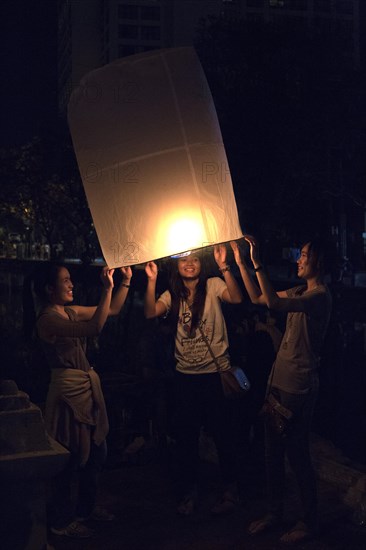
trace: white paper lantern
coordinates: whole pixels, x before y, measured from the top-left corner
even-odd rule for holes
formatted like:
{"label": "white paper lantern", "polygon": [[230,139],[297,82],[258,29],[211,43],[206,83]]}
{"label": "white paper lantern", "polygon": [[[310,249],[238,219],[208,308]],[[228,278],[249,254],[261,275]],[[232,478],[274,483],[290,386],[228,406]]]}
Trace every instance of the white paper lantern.
{"label": "white paper lantern", "polygon": [[153,51],[124,58],[89,73],[71,95],[68,110],[68,119],[81,176],[97,233],[106,263],[111,267],[138,264],[242,237],[229,168],[213,100],[199,60],[192,47]]}

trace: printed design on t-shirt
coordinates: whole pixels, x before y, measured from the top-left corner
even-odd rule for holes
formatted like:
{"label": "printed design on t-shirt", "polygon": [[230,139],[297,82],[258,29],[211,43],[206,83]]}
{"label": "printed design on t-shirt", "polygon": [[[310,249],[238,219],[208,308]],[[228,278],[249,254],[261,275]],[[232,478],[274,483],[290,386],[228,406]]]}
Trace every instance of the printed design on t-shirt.
{"label": "printed design on t-shirt", "polygon": [[196,330],[191,331],[191,327],[192,315],[190,309],[187,310],[182,312],[182,314],[178,321],[182,326],[184,331],[187,335],[188,338],[195,338],[196,336]]}
{"label": "printed design on t-shirt", "polygon": [[189,308],[181,313],[178,320],[178,325],[182,326],[185,335],[183,337],[180,331],[178,331],[178,336],[182,354],[184,356],[184,360],[188,363],[197,364],[204,362],[208,351],[207,345],[202,335],[201,331],[210,342],[213,328],[208,326],[207,319],[199,319],[199,327],[195,330],[191,331],[191,326],[192,316]]}

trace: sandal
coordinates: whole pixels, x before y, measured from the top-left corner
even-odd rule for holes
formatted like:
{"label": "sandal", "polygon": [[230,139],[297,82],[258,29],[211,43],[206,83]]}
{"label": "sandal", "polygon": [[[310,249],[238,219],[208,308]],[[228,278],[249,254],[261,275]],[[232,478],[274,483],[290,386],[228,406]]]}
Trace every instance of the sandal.
{"label": "sandal", "polygon": [[90,519],[94,520],[95,521],[105,522],[114,521],[117,517],[102,506],[95,506],[90,517]]}
{"label": "sandal", "polygon": [[254,521],[249,525],[248,532],[249,534],[254,535],[265,533],[273,529],[278,526],[281,522],[281,518],[277,515],[272,513],[268,513],[267,515],[258,520]]}
{"label": "sandal", "polygon": [[187,494],[178,505],[177,510],[178,514],[186,516],[192,515],[195,510],[197,501],[197,494],[194,492],[190,492],[192,493]]}
{"label": "sandal", "polygon": [[90,529],[81,523],[77,521],[73,521],[73,522],[63,528],[50,527],[50,532],[56,535],[69,537],[77,539],[93,537],[94,531]]}
{"label": "sandal", "polygon": [[303,521],[299,521],[287,532],[280,538],[280,542],[290,546],[291,545],[295,545],[307,541],[311,540],[315,535]]}
{"label": "sandal", "polygon": [[211,514],[216,516],[225,515],[232,513],[237,507],[239,503],[238,496],[232,492],[226,491],[214,506],[211,510]]}

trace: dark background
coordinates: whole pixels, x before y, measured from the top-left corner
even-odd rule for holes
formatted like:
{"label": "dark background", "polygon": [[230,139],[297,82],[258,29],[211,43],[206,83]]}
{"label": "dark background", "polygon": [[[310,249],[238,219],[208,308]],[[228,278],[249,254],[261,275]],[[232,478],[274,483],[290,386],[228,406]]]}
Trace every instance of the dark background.
{"label": "dark background", "polygon": [[[261,52],[251,57],[252,67],[231,52],[243,50],[243,34],[240,28],[212,27],[210,37],[203,32],[197,48],[213,93],[231,169],[243,228],[260,236],[267,265],[287,270],[286,264],[281,261],[282,247],[299,241],[313,231],[327,237],[334,261],[340,260],[337,236],[332,240],[331,227],[347,214],[347,238],[355,269],[365,272],[365,262],[360,235],[362,231],[365,200],[363,152],[365,130],[360,112],[360,124],[354,129],[359,133],[352,143],[351,121],[356,119],[351,107],[362,104],[364,93],[364,73],[350,74],[342,72],[342,86],[336,86],[337,95],[326,91],[311,97],[315,82],[324,82],[322,73],[317,74],[309,70],[320,62],[311,51],[304,52],[301,78],[309,77],[301,105],[309,110],[296,109],[297,102],[289,103],[284,93],[283,69],[288,66],[289,92],[294,92],[299,57],[292,58],[281,41],[263,43],[270,51],[283,52],[278,66]],[[18,149],[35,136],[57,145],[67,141],[67,131],[59,138],[56,89],[57,66],[56,43],[57,34],[56,1],[7,0],[0,4],[2,81],[0,87],[1,149]],[[365,289],[354,287],[352,276],[347,284],[332,281],[334,308],[325,350],[321,396],[316,417],[316,428],[344,450],[352,459],[365,463],[365,305]],[[29,350],[22,336],[22,278],[32,267],[28,262],[1,260],[1,343],[5,360],[2,372],[6,377],[14,377],[21,386],[29,388]],[[141,274],[136,272],[134,292],[119,325],[111,325],[102,340],[100,357],[108,357],[113,368],[134,372],[136,340],[141,320],[141,297],[144,289]],[[308,145],[317,134],[314,125],[319,118],[311,106],[322,112],[322,106],[332,102],[333,119],[328,133],[345,137],[345,149],[332,151],[334,166],[338,166],[331,189],[324,185],[325,175],[314,159],[303,161],[301,151],[313,152],[317,148]],[[75,279],[88,284],[92,297],[98,293],[96,268],[86,264],[75,268]],[[3,177],[0,183],[7,193],[23,182],[18,172],[13,180]],[[267,79],[247,88],[247,74],[252,75],[254,68]],[[225,70],[236,75],[232,83],[226,72],[221,79],[217,72],[217,58]],[[51,154],[42,148],[42,166],[47,168],[54,149],[50,147]],[[26,174],[33,166],[33,153],[23,160]],[[274,280],[278,288],[289,282],[281,276]],[[39,172],[37,164],[31,186],[35,187]],[[66,231],[68,219],[61,219],[61,233]],[[72,171],[75,167],[69,150],[67,158]],[[346,146],[355,144],[352,156]],[[61,167],[62,155],[54,164]],[[83,220],[89,220],[86,207]],[[117,332],[126,338],[114,338]],[[343,170],[338,170],[341,157]],[[344,178],[340,185],[340,173]],[[350,181],[358,183],[350,187]]]}
{"label": "dark background", "polygon": [[56,112],[56,88],[57,66],[56,62],[57,34],[57,0],[40,0],[36,1],[18,0],[6,0],[1,3],[0,10],[2,24],[1,41],[1,70],[2,78],[0,90],[1,126],[1,146],[9,146],[20,145],[41,131],[45,131],[55,120]]}

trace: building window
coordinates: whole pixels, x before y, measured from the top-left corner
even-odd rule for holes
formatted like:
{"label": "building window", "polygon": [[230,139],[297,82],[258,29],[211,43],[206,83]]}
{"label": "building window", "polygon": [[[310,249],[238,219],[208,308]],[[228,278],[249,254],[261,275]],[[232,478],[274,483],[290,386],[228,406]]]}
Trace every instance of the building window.
{"label": "building window", "polygon": [[157,6],[141,6],[140,10],[140,16],[142,20],[152,20],[156,21],[160,20],[160,8]]}
{"label": "building window", "polygon": [[353,13],[353,0],[336,0],[335,3],[335,9],[337,13],[342,14],[352,15]]}
{"label": "building window", "polygon": [[329,37],[331,33],[331,19],[327,17],[314,17],[313,20],[313,24],[314,30],[315,28],[317,32],[324,37]]}
{"label": "building window", "polygon": [[274,15],[272,21],[275,27],[281,30],[285,26],[286,28],[290,28],[296,31],[302,31],[306,29],[307,25],[307,19],[301,16],[284,15]]}
{"label": "building window", "polygon": [[285,8],[288,9],[303,11],[308,9],[308,0],[285,0]]}
{"label": "building window", "polygon": [[264,5],[264,0],[247,0],[246,3],[247,7],[252,8],[262,8]]}
{"label": "building window", "polygon": [[337,35],[344,45],[348,45],[352,44],[353,40],[353,24],[352,20],[336,19],[335,24],[335,31]]}
{"label": "building window", "polygon": [[247,21],[250,21],[256,24],[261,23],[263,23],[263,15],[261,14],[248,12],[246,16]]}
{"label": "building window", "polygon": [[119,38],[136,39],[138,38],[138,26],[136,25],[120,24],[118,28],[118,34]]}
{"label": "building window", "polygon": [[130,56],[128,55],[133,55],[136,53],[136,49],[135,46],[131,45],[124,45],[122,44],[118,46],[119,57]]}
{"label": "building window", "polygon": [[286,7],[292,7],[292,9],[302,11],[306,11],[308,8],[308,0],[292,0],[294,1],[289,2],[291,1],[286,2]]}
{"label": "building window", "polygon": [[314,2],[314,11],[317,12],[330,13],[331,11],[331,0],[313,0]]}
{"label": "building window", "polygon": [[302,11],[307,10],[308,6],[308,0],[269,0],[269,4],[271,8],[272,7],[277,8],[277,7],[294,10],[300,10]]}
{"label": "building window", "polygon": [[144,40],[160,40],[160,27],[156,26],[141,26],[141,38]]}
{"label": "building window", "polygon": [[159,48],[159,46],[155,45],[140,45],[138,48],[138,52],[145,52],[155,50]]}
{"label": "building window", "polygon": [[135,20],[138,19],[138,6],[134,5],[118,5],[118,18],[121,19],[131,19]]}

